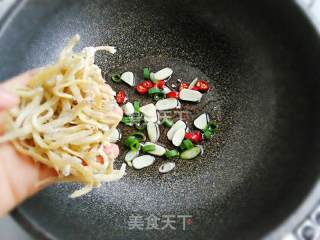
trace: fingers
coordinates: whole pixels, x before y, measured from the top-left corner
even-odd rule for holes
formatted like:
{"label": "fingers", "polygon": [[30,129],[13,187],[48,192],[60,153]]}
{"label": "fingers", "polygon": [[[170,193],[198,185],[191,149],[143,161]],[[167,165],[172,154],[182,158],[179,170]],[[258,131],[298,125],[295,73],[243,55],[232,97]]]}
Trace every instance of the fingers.
{"label": "fingers", "polygon": [[39,185],[38,183],[46,179],[58,176],[54,170],[34,162],[31,158],[21,155],[15,151],[11,144],[0,144],[0,151],[1,156],[0,167],[0,216],[5,214],[12,210],[16,206],[24,200],[38,191],[47,185]]}
{"label": "fingers", "polygon": [[7,80],[1,84],[1,88],[2,87],[8,91],[10,92],[11,91],[13,87],[15,87],[19,86],[24,85],[38,72],[40,68],[36,68],[27,71],[12,78],[8,80]]}
{"label": "fingers", "polygon": [[19,101],[19,97],[9,92],[1,86],[0,87],[0,111],[2,111],[13,107],[17,105]]}
{"label": "fingers", "polygon": [[19,97],[15,95],[12,91],[12,89],[20,85],[24,85],[25,84],[37,73],[38,69],[33,69],[17,76],[4,82],[5,83],[0,84],[0,111],[6,110],[13,107],[17,105],[19,101]]}

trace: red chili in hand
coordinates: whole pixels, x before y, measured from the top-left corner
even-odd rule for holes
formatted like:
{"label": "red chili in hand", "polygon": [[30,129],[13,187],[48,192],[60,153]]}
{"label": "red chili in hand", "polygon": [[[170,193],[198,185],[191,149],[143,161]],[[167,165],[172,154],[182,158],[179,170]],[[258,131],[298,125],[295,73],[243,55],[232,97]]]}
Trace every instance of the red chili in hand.
{"label": "red chili in hand", "polygon": [[207,92],[209,90],[209,86],[208,82],[207,82],[203,80],[198,80],[195,85],[195,87],[198,87],[199,89],[199,91],[203,92]]}
{"label": "red chili in hand", "polygon": [[160,80],[154,84],[154,87],[159,89],[163,89],[165,84],[165,81],[164,80]]}
{"label": "red chili in hand", "polygon": [[139,94],[143,95],[147,93],[148,92],[148,88],[147,88],[142,84],[144,83],[140,83],[136,86],[136,90]]}
{"label": "red chili in hand", "polygon": [[154,85],[150,80],[145,80],[141,83],[143,84],[141,85],[148,89],[152,88]]}
{"label": "red chili in hand", "polygon": [[185,135],[185,139],[189,139],[190,140],[194,143],[198,143],[202,141],[202,135],[200,131],[195,131],[197,132],[190,133],[186,133]]}
{"label": "red chili in hand", "polygon": [[179,87],[179,91],[181,91],[183,89],[188,89],[188,88],[190,84],[185,82],[181,82]]}
{"label": "red chili in hand", "polygon": [[179,92],[173,91],[172,91],[166,94],[167,99],[168,98],[174,98],[178,99],[179,97]]}
{"label": "red chili in hand", "polygon": [[126,96],[125,91],[121,90],[118,92],[117,93],[115,97],[116,101],[119,105],[121,105],[125,102]]}

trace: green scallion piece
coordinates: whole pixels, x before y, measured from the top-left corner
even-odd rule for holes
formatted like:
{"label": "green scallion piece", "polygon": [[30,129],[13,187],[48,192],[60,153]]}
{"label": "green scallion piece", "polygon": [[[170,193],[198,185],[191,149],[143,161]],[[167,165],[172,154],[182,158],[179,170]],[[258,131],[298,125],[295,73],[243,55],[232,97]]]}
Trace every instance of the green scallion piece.
{"label": "green scallion piece", "polygon": [[142,152],[147,153],[155,150],[156,149],[154,145],[146,145],[142,147]]}
{"label": "green scallion piece", "polygon": [[157,101],[164,98],[165,95],[164,92],[157,88],[150,88],[148,91],[148,95],[152,97],[153,97],[154,100]]}
{"label": "green scallion piece", "polygon": [[139,141],[133,136],[130,136],[126,139],[125,144],[128,148],[130,148],[131,151],[137,151],[139,149],[140,145]]}
{"label": "green scallion piece", "polygon": [[203,131],[203,135],[205,139],[209,139],[212,138],[212,137],[217,129],[217,126],[215,122],[212,121],[211,120]]}
{"label": "green scallion piece", "polygon": [[128,126],[132,126],[133,125],[132,122],[132,118],[128,116],[123,116],[122,120],[120,121],[123,123]]}
{"label": "green scallion piece", "polygon": [[141,131],[145,129],[146,128],[146,124],[142,123],[135,123],[134,125],[137,130]]}
{"label": "green scallion piece", "polygon": [[179,156],[179,152],[175,150],[167,150],[164,155],[166,156],[164,157],[171,158],[178,157]]}
{"label": "green scallion piece", "polygon": [[116,82],[117,83],[121,82],[121,78],[120,74],[112,74],[111,77],[112,81]]}
{"label": "green scallion piece", "polygon": [[131,134],[130,133],[129,137],[133,136],[134,137],[140,142],[147,140],[146,139],[145,133],[144,135],[142,132],[135,132]]}
{"label": "green scallion piece", "polygon": [[144,79],[146,80],[150,80],[150,68],[144,68],[143,71]]}
{"label": "green scallion piece", "polygon": [[184,151],[180,154],[180,158],[185,160],[189,160],[193,159],[198,156],[201,152],[201,148],[199,147],[194,147],[192,148]]}
{"label": "green scallion piece", "polygon": [[163,125],[168,128],[172,127],[174,123],[172,120],[165,118],[162,122]]}
{"label": "green scallion piece", "polygon": [[134,106],[134,110],[136,113],[140,113],[140,102],[138,101],[134,101],[133,106]]}
{"label": "green scallion piece", "polygon": [[193,148],[194,146],[191,140],[190,139],[187,139],[183,140],[183,141],[180,147],[181,147],[182,150],[187,150]]}
{"label": "green scallion piece", "polygon": [[213,135],[213,132],[211,130],[207,129],[208,130],[204,130],[203,133],[203,137],[206,139],[211,139]]}
{"label": "green scallion piece", "polygon": [[209,129],[214,133],[215,132],[217,128],[217,124],[213,121],[210,121],[207,125],[206,129],[207,128]]}
{"label": "green scallion piece", "polygon": [[156,101],[160,100],[164,98],[164,93],[158,93],[160,94],[155,94],[153,97],[154,100]]}
{"label": "green scallion piece", "polygon": [[151,88],[148,90],[148,94],[152,96],[152,95],[161,93],[162,91],[160,89],[156,88]]}

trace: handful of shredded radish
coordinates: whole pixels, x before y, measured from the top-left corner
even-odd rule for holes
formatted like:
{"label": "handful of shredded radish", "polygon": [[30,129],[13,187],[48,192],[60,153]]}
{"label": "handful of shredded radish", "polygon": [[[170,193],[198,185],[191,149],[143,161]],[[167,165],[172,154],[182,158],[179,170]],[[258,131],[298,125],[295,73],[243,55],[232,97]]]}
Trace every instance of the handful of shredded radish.
{"label": "handful of shredded radish", "polygon": [[113,54],[117,51],[112,46],[88,47],[77,53],[73,53],[73,47],[79,42],[80,38],[77,34],[70,41],[61,54],[57,62],[41,69],[39,73],[28,82],[26,86],[15,90],[20,97],[20,105],[9,111],[7,115],[7,133],[0,138],[0,143],[11,141],[16,149],[20,152],[31,157],[36,161],[55,169],[58,174],[57,180],[83,183],[85,187],[74,192],[71,197],[78,197],[89,192],[94,187],[99,187],[102,182],[118,180],[125,175],[125,164],[118,170],[113,170],[114,155],[110,152],[103,150],[111,146],[109,136],[121,120],[121,115],[118,110],[119,106],[115,102],[112,89],[106,85],[99,67],[93,63],[96,50],[103,50]]}

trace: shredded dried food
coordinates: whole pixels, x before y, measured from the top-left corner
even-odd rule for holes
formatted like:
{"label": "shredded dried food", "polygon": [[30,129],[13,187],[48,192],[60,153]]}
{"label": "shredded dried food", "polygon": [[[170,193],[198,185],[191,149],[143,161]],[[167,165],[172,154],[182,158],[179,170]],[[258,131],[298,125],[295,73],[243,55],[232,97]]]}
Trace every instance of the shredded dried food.
{"label": "shredded dried food", "polygon": [[58,174],[57,180],[68,181],[73,181],[85,184],[85,187],[74,192],[70,197],[78,197],[90,191],[94,187],[99,187],[102,182],[118,180],[125,174],[125,164],[118,170],[113,170],[114,155],[105,153],[104,149],[110,145],[109,136],[121,120],[121,115],[116,113],[118,107],[114,99],[112,89],[106,85],[99,67],[94,64],[95,51],[103,50],[113,54],[116,50],[112,46],[90,47],[84,48],[80,53],[73,52],[73,47],[79,42],[80,38],[77,34],[70,41],[61,54],[57,62],[52,65],[42,68],[39,73],[28,82],[26,86],[16,90],[20,98],[19,106],[9,111],[7,115],[7,133],[0,138],[0,142],[11,141],[18,151],[31,157],[35,160],[55,169]]}

